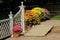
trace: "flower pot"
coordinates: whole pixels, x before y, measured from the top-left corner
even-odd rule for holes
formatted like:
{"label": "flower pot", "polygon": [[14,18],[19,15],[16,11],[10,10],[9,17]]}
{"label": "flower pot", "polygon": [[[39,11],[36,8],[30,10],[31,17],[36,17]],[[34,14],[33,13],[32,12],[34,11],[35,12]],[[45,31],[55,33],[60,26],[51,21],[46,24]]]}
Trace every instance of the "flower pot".
{"label": "flower pot", "polygon": [[31,23],[28,27],[27,25],[27,31],[29,31],[31,29],[32,25]]}
{"label": "flower pot", "polygon": [[16,32],[14,32],[13,35],[13,37],[17,38],[18,36],[19,38],[20,34]]}
{"label": "flower pot", "polygon": [[30,26],[28,26],[27,29],[28,32],[30,30]]}

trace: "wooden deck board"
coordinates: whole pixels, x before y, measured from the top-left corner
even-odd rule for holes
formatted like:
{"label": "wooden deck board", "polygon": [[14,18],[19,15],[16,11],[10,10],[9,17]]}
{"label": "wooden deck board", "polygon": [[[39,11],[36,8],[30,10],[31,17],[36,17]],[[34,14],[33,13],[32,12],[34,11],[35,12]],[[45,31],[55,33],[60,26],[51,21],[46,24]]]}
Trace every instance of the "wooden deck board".
{"label": "wooden deck board", "polygon": [[50,31],[53,26],[49,25],[36,25],[35,27],[31,28],[32,29],[28,31],[24,36],[45,36],[49,31],[49,29]]}

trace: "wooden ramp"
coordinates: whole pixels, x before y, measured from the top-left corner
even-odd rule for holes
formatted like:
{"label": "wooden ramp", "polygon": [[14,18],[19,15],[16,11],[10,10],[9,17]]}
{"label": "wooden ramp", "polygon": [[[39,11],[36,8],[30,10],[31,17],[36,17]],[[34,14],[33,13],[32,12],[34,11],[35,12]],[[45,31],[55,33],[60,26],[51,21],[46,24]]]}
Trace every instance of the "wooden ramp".
{"label": "wooden ramp", "polygon": [[24,36],[44,36],[50,31],[53,26],[49,25],[36,25],[36,26],[31,28],[31,31],[30,29],[27,33],[26,32]]}

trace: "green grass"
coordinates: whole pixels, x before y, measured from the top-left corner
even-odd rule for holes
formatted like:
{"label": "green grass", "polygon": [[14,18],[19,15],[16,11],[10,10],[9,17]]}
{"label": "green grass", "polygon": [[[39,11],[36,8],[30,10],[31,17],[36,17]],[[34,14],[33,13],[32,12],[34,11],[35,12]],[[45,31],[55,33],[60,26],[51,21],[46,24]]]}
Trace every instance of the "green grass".
{"label": "green grass", "polygon": [[60,15],[58,15],[53,17],[52,16],[51,20],[60,20]]}

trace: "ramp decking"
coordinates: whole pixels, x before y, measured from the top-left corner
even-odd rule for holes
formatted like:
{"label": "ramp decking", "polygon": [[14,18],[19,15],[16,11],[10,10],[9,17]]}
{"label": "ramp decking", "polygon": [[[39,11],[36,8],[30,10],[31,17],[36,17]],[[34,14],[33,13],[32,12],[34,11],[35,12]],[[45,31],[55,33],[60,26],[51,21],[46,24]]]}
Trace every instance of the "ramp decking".
{"label": "ramp decking", "polygon": [[50,31],[53,26],[49,25],[36,25],[35,27],[31,28],[32,29],[28,31],[24,36],[44,36]]}

